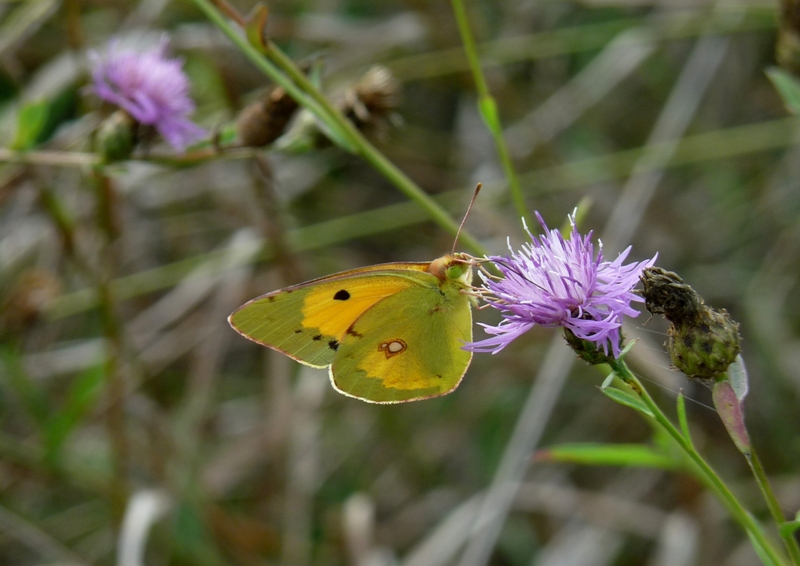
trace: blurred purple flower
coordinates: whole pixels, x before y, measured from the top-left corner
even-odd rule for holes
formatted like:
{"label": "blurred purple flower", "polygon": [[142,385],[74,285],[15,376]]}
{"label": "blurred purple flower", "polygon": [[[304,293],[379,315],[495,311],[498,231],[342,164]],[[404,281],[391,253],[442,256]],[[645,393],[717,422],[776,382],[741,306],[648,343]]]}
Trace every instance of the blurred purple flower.
{"label": "blurred purple flower", "polygon": [[153,126],[170,145],[177,150],[182,150],[189,144],[207,136],[205,131],[187,118],[196,108],[189,95],[190,84],[182,69],[183,61],[178,58],[169,59],[166,55],[168,39],[164,36],[157,46],[147,51],[141,52],[119,49],[116,40],[111,40],[105,58],[95,52],[89,53],[93,63],[93,76],[94,90],[99,97],[125,110],[139,123]]}
{"label": "blurred purple flower", "polygon": [[486,332],[494,337],[467,344],[465,348],[473,351],[497,353],[519,336],[537,325],[552,327],[564,327],[581,339],[593,342],[607,354],[609,343],[614,357],[620,353],[620,331],[623,315],[635,317],[640,313],[631,307],[632,302],[643,302],[642,298],[633,292],[643,268],[653,265],[656,258],[638,263],[622,265],[631,248],[626,249],[612,262],[603,261],[602,246],[595,257],[590,233],[583,238],[577,231],[574,216],[569,217],[572,228],[569,240],[565,240],[559,231],[548,229],[540,215],[535,213],[546,233],[535,238],[525,226],[532,243],[524,244],[518,253],[509,247],[512,255],[489,257],[502,273],[503,278],[495,278],[482,273],[484,301],[501,311],[503,319],[497,326],[483,325]]}

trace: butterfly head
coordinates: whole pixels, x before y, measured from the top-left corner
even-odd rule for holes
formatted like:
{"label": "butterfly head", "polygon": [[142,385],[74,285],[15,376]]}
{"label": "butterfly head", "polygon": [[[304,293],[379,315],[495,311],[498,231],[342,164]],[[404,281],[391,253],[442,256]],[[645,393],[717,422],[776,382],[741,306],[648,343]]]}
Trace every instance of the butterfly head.
{"label": "butterfly head", "polygon": [[443,282],[451,281],[460,283],[467,287],[471,286],[472,280],[472,258],[468,254],[458,253],[443,256],[431,262],[428,270]]}

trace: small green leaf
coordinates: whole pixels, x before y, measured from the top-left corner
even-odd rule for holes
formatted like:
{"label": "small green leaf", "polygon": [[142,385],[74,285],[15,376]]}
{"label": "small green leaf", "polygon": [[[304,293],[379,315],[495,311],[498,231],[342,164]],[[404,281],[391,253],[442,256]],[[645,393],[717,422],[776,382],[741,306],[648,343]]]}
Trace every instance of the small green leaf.
{"label": "small green leaf", "polygon": [[663,454],[646,445],[638,444],[610,444],[588,443],[577,443],[556,446],[539,451],[534,458],[538,461],[542,460],[575,463],[584,465],[629,466],[645,467],[663,469],[675,469],[680,465]]}
{"label": "small green leaf", "polygon": [[479,111],[487,127],[492,133],[494,135],[502,135],[502,127],[499,116],[499,112],[494,98],[490,96],[484,96],[479,99]]}
{"label": "small green leaf", "polygon": [[612,371],[604,380],[600,387],[602,389],[600,390],[605,390],[609,387],[610,387],[616,377],[616,373]]}
{"label": "small green leaf", "polygon": [[[779,530],[781,537],[786,538],[791,537],[796,531],[800,530],[800,517],[798,519],[793,521],[788,521],[783,523],[779,525]],[[800,514],[798,512],[798,517]]]}
{"label": "small green leaf", "polygon": [[790,73],[778,67],[770,67],[765,72],[782,98],[787,110],[791,113],[796,114],[800,112],[800,80]]}
{"label": "small green leaf", "polygon": [[14,139],[11,144],[12,148],[18,151],[23,151],[29,149],[34,146],[43,128],[47,122],[49,111],[49,103],[45,100],[38,100],[24,103],[20,109],[17,119],[17,130]]}
{"label": "small green leaf", "polygon": [[269,14],[269,10],[267,6],[259,2],[255,6],[247,17],[245,28],[245,34],[250,44],[263,54],[267,52],[268,48],[266,39],[265,30]]}
{"label": "small green leaf", "polygon": [[620,352],[619,356],[618,357],[619,360],[623,360],[627,354],[634,346],[638,341],[638,339],[633,339],[626,344]]}
{"label": "small green leaf", "polygon": [[621,404],[632,408],[652,418],[654,415],[646,405],[638,398],[631,394],[616,388],[610,387],[601,390],[604,394],[613,400]]}

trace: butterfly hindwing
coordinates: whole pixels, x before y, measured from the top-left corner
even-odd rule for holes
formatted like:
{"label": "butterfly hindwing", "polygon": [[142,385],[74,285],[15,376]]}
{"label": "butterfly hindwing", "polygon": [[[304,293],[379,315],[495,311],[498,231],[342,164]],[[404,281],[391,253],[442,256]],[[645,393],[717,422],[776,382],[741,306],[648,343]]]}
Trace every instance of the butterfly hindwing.
{"label": "butterfly hindwing", "polygon": [[431,275],[424,285],[410,287],[390,296],[375,304],[361,315],[339,344],[330,372],[334,387],[346,395],[377,403],[395,403],[427,398],[448,393],[457,387],[471,360],[472,353],[462,349],[463,344],[472,340],[472,322],[469,298],[460,292],[460,286],[449,283],[442,284]]}
{"label": "butterfly hindwing", "polygon": [[340,342],[351,325],[367,310],[379,301],[413,286],[419,286],[419,277],[432,277],[424,271],[428,263],[398,263],[372,266],[328,276],[261,296],[250,301],[235,311],[228,319],[232,327],[247,338],[288,355],[298,361],[314,367],[326,367],[333,362]]}

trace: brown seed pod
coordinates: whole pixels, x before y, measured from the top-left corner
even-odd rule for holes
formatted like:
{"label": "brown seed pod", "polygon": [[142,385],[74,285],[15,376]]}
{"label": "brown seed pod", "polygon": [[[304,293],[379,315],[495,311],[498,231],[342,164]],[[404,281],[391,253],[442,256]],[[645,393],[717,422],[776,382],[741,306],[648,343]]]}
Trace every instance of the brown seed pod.
{"label": "brown seed pod", "polygon": [[249,105],[242,110],[237,121],[237,128],[239,137],[243,145],[251,147],[262,147],[270,144],[283,134],[289,122],[292,118],[298,106],[297,102],[280,87],[276,87],[261,99]]}

